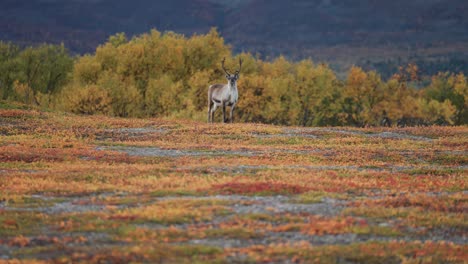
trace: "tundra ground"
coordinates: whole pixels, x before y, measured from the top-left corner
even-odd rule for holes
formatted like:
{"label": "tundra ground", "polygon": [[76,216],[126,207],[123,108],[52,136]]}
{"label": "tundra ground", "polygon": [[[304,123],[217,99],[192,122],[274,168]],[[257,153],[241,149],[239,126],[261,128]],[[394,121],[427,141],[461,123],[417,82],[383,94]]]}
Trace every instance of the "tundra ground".
{"label": "tundra ground", "polygon": [[468,248],[466,244],[468,203],[468,127],[378,128],[312,128],[284,127],[256,124],[214,124],[156,119],[122,119],[99,116],[79,116],[22,109],[0,109],[0,262],[111,263],[143,262],[210,263],[216,262],[333,263],[466,263]]}

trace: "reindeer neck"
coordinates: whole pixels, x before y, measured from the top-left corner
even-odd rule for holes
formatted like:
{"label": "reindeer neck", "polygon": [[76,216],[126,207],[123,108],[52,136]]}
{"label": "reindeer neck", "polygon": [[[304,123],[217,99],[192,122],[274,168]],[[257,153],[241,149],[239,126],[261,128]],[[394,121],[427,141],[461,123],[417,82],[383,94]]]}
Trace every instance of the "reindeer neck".
{"label": "reindeer neck", "polygon": [[230,82],[229,81],[227,85],[230,91],[231,90],[237,90],[237,82],[233,85],[232,86]]}

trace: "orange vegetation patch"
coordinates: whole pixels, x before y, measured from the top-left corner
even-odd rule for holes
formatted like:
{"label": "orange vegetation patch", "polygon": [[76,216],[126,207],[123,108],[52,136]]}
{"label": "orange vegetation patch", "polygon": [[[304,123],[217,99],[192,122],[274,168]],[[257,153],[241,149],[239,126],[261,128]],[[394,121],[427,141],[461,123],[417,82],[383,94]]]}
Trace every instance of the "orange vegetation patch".
{"label": "orange vegetation patch", "polygon": [[314,246],[307,242],[303,242],[262,245],[255,245],[245,248],[236,248],[228,250],[232,255],[239,254],[244,254],[248,256],[256,262],[287,262],[283,260],[288,260],[293,263],[339,263],[344,259],[353,260],[353,263],[464,263],[468,257],[466,245],[459,245],[447,242],[434,242],[430,241],[422,243],[420,241],[410,242],[401,241],[379,242],[371,242],[348,245],[336,245]]}
{"label": "orange vegetation patch", "polygon": [[45,245],[64,245],[70,243],[83,243],[88,240],[83,236],[54,236],[50,237],[43,235],[36,237],[33,239],[21,235],[13,237],[4,239],[0,239],[0,245],[7,245],[11,246],[20,247],[40,245],[44,246]]}
{"label": "orange vegetation patch", "polygon": [[39,112],[35,111],[28,110],[10,109],[0,109],[0,117],[10,118],[14,118],[28,116],[34,116],[39,115]]}
{"label": "orange vegetation patch", "polygon": [[259,182],[244,183],[236,182],[229,182],[231,183],[217,184],[212,186],[211,190],[217,193],[226,194],[257,195],[263,195],[282,194],[286,195],[295,194],[299,194],[304,193],[310,190],[309,188],[303,186],[281,183]]}
{"label": "orange vegetation patch", "polygon": [[353,205],[358,206],[371,207],[376,206],[393,207],[391,208],[404,207],[418,207],[435,211],[457,213],[468,213],[468,196],[462,193],[458,193],[447,196],[442,197],[433,195],[419,194],[412,195],[410,194],[406,194],[394,197],[387,197],[379,199],[367,200],[354,202]]}
{"label": "orange vegetation patch", "polygon": [[349,232],[353,226],[364,227],[368,225],[366,221],[362,219],[358,219],[351,217],[347,217],[340,219],[339,218],[329,219],[318,216],[313,216],[309,218],[309,223],[302,227],[302,232],[311,235],[324,235],[331,234],[331,235]]}

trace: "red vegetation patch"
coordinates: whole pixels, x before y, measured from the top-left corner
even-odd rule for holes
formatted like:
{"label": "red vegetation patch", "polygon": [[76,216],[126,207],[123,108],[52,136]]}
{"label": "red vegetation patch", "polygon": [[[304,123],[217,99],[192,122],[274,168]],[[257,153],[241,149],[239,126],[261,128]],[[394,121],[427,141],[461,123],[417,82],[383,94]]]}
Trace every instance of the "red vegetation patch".
{"label": "red vegetation patch", "polygon": [[56,150],[50,149],[45,150],[43,149],[29,149],[23,150],[5,147],[1,148],[0,146],[0,162],[10,162],[21,161],[29,163],[33,162],[42,161],[64,161],[64,156],[59,154]]}
{"label": "red vegetation patch", "polygon": [[18,146],[0,146],[0,162],[11,162],[20,161],[29,163],[41,161],[61,162],[67,160],[73,160],[77,159],[88,160],[97,160],[106,162],[117,162],[130,163],[132,159],[127,154],[107,151],[100,151],[89,148],[34,148]]}
{"label": "red vegetation patch", "polygon": [[309,191],[309,189],[303,186],[287,184],[283,183],[276,183],[260,182],[246,183],[232,182],[230,183],[213,185],[211,189],[215,191],[216,193],[227,194],[258,195],[265,195],[282,194],[286,195],[291,194],[300,194]]}
{"label": "red vegetation patch", "polygon": [[19,229],[19,227],[18,223],[14,220],[9,219],[5,219],[2,224],[2,228],[9,229]]}

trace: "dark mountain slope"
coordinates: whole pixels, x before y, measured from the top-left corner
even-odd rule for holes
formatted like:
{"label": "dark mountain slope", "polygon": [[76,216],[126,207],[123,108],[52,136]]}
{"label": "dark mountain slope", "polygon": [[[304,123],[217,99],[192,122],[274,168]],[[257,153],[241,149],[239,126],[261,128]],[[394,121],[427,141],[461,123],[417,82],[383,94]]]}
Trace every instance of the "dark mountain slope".
{"label": "dark mountain slope", "polygon": [[343,69],[351,64],[374,65],[386,65],[382,67],[395,67],[392,60],[407,61],[427,60],[450,69],[451,60],[455,58],[468,68],[468,1],[461,0],[287,0],[134,0],[1,0],[0,5],[0,40],[11,41],[21,44],[31,44],[44,42],[63,43],[77,53],[91,52],[110,35],[120,31],[131,35],[146,32],[153,28],[163,31],[170,30],[189,35],[206,32],[212,27],[216,27],[236,51],[250,51],[268,57],[272,57],[283,54],[295,59],[310,57],[340,65]]}
{"label": "dark mountain slope", "polygon": [[381,71],[388,77],[399,65],[410,61],[420,63],[423,73],[432,74],[441,70],[468,71],[468,8],[468,0],[394,0],[390,1],[376,0],[323,0],[319,1],[301,0],[284,1],[280,0],[252,0],[241,8],[230,12],[224,27],[224,35],[238,50],[242,49],[273,57],[281,53],[296,59],[310,57],[316,60],[326,60],[342,72],[353,63]]}
{"label": "dark mountain slope", "polygon": [[41,42],[48,42],[59,43],[63,41],[68,47],[77,52],[90,52],[99,44],[103,42],[108,36],[117,32],[125,32],[131,35],[146,32],[153,28],[161,30],[173,30],[181,33],[190,34],[197,32],[205,32],[211,27],[217,26],[220,22],[221,6],[202,0],[173,0],[169,1],[157,0],[152,1],[144,0],[129,1],[125,0],[70,0],[66,1],[56,0],[2,0],[0,4],[0,39],[27,44]]}
{"label": "dark mountain slope", "polygon": [[464,41],[468,40],[468,1],[460,0],[449,0],[443,1],[437,0],[413,1],[399,0],[386,1],[366,0],[327,0],[321,1],[299,0],[286,1],[280,0],[252,0],[249,5],[232,13],[229,17],[230,23],[226,23],[227,36],[237,34],[237,41],[269,43],[273,44],[278,43],[306,44],[315,46],[344,44],[369,45],[373,46],[391,43],[405,45],[431,45],[435,43],[445,42]]}

